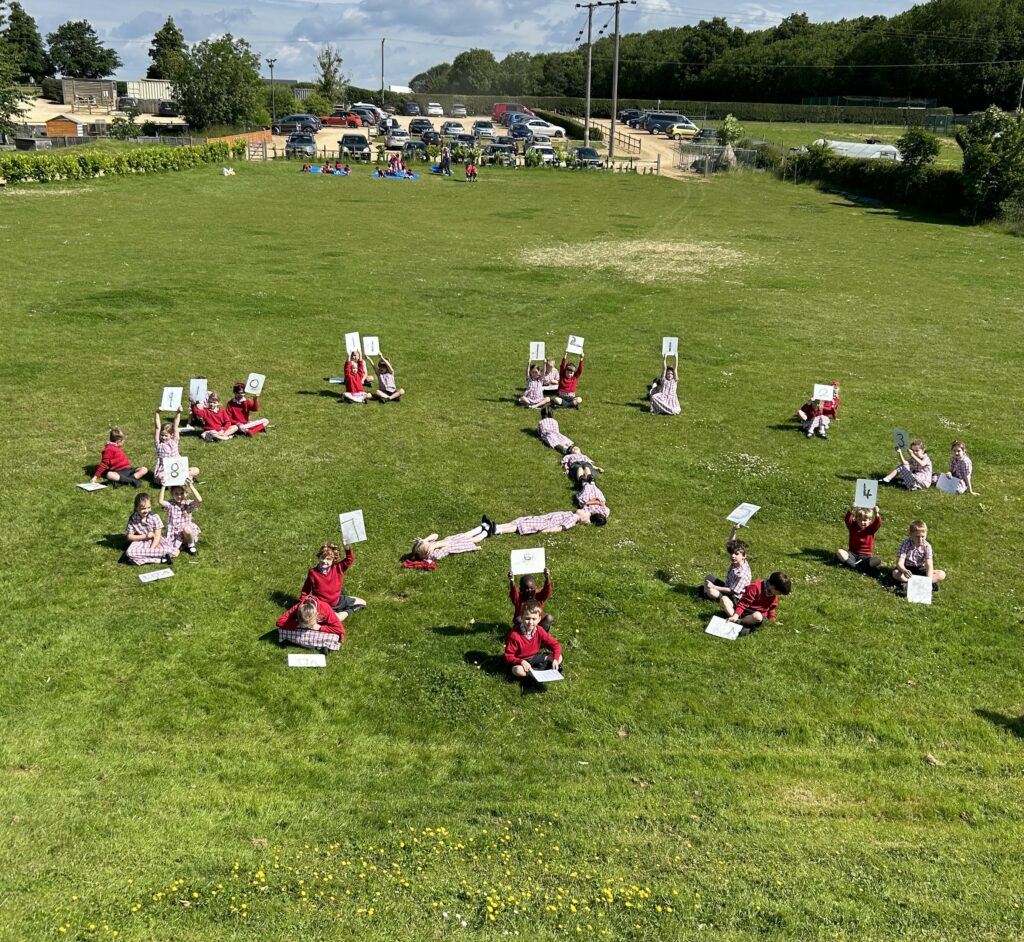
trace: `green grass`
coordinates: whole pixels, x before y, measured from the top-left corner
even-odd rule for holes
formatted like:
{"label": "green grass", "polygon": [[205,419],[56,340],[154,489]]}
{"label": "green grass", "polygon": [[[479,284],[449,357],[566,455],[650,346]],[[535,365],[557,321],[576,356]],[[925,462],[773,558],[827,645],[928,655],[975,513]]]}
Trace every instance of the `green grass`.
{"label": "green grass", "polygon": [[[1016,409],[1024,274],[1016,242],[993,231],[847,205],[821,192],[754,175],[691,185],[653,177],[486,171],[477,187],[431,178],[415,184],[301,176],[291,165],[243,165],[227,180],[215,169],[0,194],[4,354],[0,366],[6,508],[0,581],[9,654],[0,680],[2,805],[0,939],[222,940],[492,937],[646,939],[1007,939],[1021,937],[1022,758],[1019,529],[1021,412]],[[402,571],[397,560],[415,535],[569,506],[555,456],[529,435],[537,416],[512,406],[529,340],[560,344],[570,331],[586,335],[585,407],[562,424],[604,468],[611,523],[544,539],[555,581],[556,634],[567,644],[567,682],[533,697],[489,672],[509,611],[504,587],[511,537],[426,573]],[[183,440],[182,452],[203,468],[202,558],[177,562],[176,578],[144,587],[117,559],[131,494],[77,491],[113,423],[128,428],[130,456],[151,463],[150,424],[161,387],[203,373],[220,392],[251,369],[266,373],[271,435],[214,447]],[[883,491],[879,549],[890,560],[911,519],[923,516],[948,580],[932,608],[911,607],[875,583],[830,564],[856,477],[889,470],[895,424],[927,439],[939,467],[955,434],[968,440],[981,498]],[[345,584],[370,602],[326,671],[288,671],[283,651],[263,639],[343,510],[363,507],[370,536]],[[725,514],[744,499],[764,506],[749,530],[755,576],[784,568],[796,583],[776,625],[732,645],[702,634],[713,608],[693,593],[704,572],[724,570]],[[521,252],[611,239],[713,245],[743,253],[741,265],[643,283],[616,273],[525,266]],[[338,372],[346,330],[379,334],[409,395],[399,407],[342,407],[322,379]],[[683,416],[656,419],[637,407],[667,333],[681,336]],[[807,441],[786,422],[815,381],[843,381],[843,414],[829,441]]]}

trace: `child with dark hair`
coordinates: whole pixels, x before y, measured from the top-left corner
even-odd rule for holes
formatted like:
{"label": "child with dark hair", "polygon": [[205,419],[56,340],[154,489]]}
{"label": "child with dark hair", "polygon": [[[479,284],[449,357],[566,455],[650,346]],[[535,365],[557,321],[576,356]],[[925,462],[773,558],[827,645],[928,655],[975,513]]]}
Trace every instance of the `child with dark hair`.
{"label": "child with dark hair", "polygon": [[148,470],[144,467],[135,468],[122,449],[127,437],[120,427],[114,427],[110,429],[108,442],[103,449],[100,463],[90,482],[95,484],[102,478],[120,485],[139,487]]}
{"label": "child with dark hair", "polygon": [[504,524],[495,524],[485,517],[485,524],[489,530],[488,536],[516,534],[523,536],[545,533],[555,533],[570,529],[581,524],[585,525],[604,526],[610,513],[605,505],[599,507],[583,507],[576,511],[556,511],[541,515],[522,516]]}
{"label": "child with dark hair", "polygon": [[735,609],[734,603],[739,600],[752,580],[752,576],[748,561],[749,547],[745,541],[736,539],[738,525],[733,525],[725,548],[730,557],[730,566],[723,581],[709,573],[706,577],[703,589],[705,595],[709,600],[718,601],[726,617],[732,617]]}
{"label": "child with dark hair", "polygon": [[513,573],[508,573],[509,585],[509,597],[514,609],[513,624],[514,628],[520,624],[523,611],[528,604],[535,603],[540,606],[542,615],[541,625],[546,629],[550,628],[553,620],[551,616],[544,613],[544,605],[551,595],[553,588],[549,570],[545,568],[543,572],[544,576],[544,582],[542,587],[538,589],[534,575],[523,575],[517,587]]}
{"label": "child with dark hair", "polygon": [[550,399],[544,395],[542,381],[542,372],[540,367],[532,362],[528,362],[526,373],[526,387],[522,396],[517,399],[518,404],[531,408],[540,408],[548,405]]}
{"label": "child with dark hair", "polygon": [[233,387],[233,398],[227,403],[225,410],[230,420],[238,426],[238,430],[241,434],[251,436],[265,431],[269,423],[269,419],[265,418],[254,420],[250,417],[254,413],[260,411],[260,405],[258,395],[251,398],[245,396],[245,383],[235,383]]}
{"label": "child with dark hair", "polygon": [[139,566],[160,563],[169,563],[178,553],[177,547],[163,534],[163,524],[161,518],[153,511],[150,496],[144,493],[140,493],[135,496],[133,511],[126,526],[126,534],[129,544],[126,555],[129,562]]}
{"label": "child with dark hair", "polygon": [[740,635],[745,635],[757,630],[767,620],[776,621],[776,612],[779,596],[791,594],[791,581],[788,575],[777,570],[767,578],[750,583],[740,598],[733,614],[727,620],[731,622],[738,622],[743,626]]}
{"label": "child with dark hair", "polygon": [[580,487],[585,483],[593,480],[593,472],[603,473],[603,468],[596,466],[588,456],[582,453],[578,445],[571,445],[561,460],[561,466],[575,487]]}
{"label": "child with dark hair", "polygon": [[973,488],[972,479],[973,463],[967,452],[965,444],[962,440],[956,439],[951,444],[951,455],[948,472],[950,476],[957,481],[957,494],[968,493],[977,497],[977,493]]}
{"label": "child with dark hair", "polygon": [[541,626],[542,608],[535,600],[524,605],[520,626],[514,628],[506,635],[504,658],[512,677],[522,680],[529,678],[534,670],[560,669],[562,662],[562,652],[560,643]]}

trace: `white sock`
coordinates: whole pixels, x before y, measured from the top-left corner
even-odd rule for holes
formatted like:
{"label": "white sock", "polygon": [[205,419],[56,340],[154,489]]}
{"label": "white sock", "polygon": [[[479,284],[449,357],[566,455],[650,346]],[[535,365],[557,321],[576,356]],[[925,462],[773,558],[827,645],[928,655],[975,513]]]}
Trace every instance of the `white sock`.
{"label": "white sock", "polygon": [[486,526],[482,523],[468,533],[470,537],[474,537],[482,535],[486,536],[488,531]]}

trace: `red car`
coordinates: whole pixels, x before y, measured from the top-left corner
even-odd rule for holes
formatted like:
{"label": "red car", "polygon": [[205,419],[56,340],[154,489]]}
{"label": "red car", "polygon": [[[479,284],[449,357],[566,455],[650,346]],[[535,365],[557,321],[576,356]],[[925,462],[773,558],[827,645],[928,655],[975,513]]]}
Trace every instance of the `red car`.
{"label": "red car", "polygon": [[321,118],[321,123],[325,126],[346,127],[355,128],[362,127],[363,123],[362,118],[357,114],[351,111],[337,111],[329,116]]}

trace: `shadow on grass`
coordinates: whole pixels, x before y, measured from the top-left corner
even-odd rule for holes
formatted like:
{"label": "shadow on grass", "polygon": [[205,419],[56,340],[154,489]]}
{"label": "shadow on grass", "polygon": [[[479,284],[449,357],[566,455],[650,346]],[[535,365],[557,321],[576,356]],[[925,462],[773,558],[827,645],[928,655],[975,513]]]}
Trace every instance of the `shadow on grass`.
{"label": "shadow on grass", "polygon": [[290,608],[298,602],[298,598],[288,593],[285,593],[278,590],[274,590],[268,593],[268,600],[275,604],[278,608],[286,609]]}
{"label": "shadow on grass", "polygon": [[116,533],[112,534],[108,534],[96,541],[95,545],[109,549],[114,549],[124,554],[130,544],[126,536],[122,533]]}
{"label": "shadow on grass", "polygon": [[977,709],[973,712],[979,717],[997,726],[1001,727],[1016,737],[1024,740],[1024,716],[1014,717],[983,709]]}
{"label": "shadow on grass", "polygon": [[465,663],[472,667],[478,667],[485,673],[491,676],[505,678],[510,680],[503,656],[499,654],[473,650],[469,650],[463,656]]}
{"label": "shadow on grass", "polygon": [[703,585],[693,585],[686,583],[676,582],[672,573],[666,570],[661,569],[654,571],[655,578],[672,588],[675,592],[689,596],[694,599],[707,601],[703,592]]}
{"label": "shadow on grass", "polygon": [[258,642],[267,643],[279,646],[278,639],[278,631],[276,627],[274,627],[269,630],[259,637]]}
{"label": "shadow on grass", "polygon": [[769,430],[799,432],[803,434],[798,422],[788,422],[786,423],[779,423],[766,426]]}
{"label": "shadow on grass", "polygon": [[467,636],[476,634],[489,633],[502,638],[510,629],[509,623],[489,623],[477,622],[467,626],[448,625],[435,627],[431,629],[433,633],[444,636],[451,637]]}
{"label": "shadow on grass", "polygon": [[339,400],[343,399],[343,394],[332,389],[322,389],[320,390],[297,390],[295,394],[305,396],[315,396]]}

